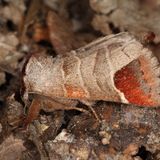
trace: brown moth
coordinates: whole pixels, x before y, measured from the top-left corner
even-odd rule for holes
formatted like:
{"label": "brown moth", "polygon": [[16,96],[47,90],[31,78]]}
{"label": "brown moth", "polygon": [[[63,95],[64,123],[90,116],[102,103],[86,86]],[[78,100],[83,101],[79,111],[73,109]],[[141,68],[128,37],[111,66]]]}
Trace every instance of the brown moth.
{"label": "brown moth", "polygon": [[49,56],[33,55],[29,60],[25,68],[25,75],[23,79],[26,90],[25,95],[34,94],[39,95],[53,99],[64,99],[86,101],[91,101],[100,100],[117,102],[142,106],[147,106],[154,107],[160,105],[160,85],[159,74],[160,76],[159,62],[152,52],[146,48],[129,33],[124,32],[119,34],[106,36],[76,50],[73,50],[64,55],[58,55],[57,57],[53,58]]}

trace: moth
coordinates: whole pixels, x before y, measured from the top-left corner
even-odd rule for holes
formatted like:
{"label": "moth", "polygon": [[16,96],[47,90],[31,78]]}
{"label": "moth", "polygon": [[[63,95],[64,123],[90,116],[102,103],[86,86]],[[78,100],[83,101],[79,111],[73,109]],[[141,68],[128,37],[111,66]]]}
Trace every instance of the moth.
{"label": "moth", "polygon": [[[56,104],[60,100],[68,101],[67,100],[72,101],[74,105],[75,101],[78,100],[83,102],[100,100],[124,103],[127,104],[132,104],[140,106],[144,106],[155,107],[160,105],[160,72],[158,59],[153,54],[150,50],[145,47],[137,40],[133,36],[126,32],[121,33],[100,38],[81,48],[68,52],[64,55],[59,55],[54,58],[47,56],[35,54],[29,59],[25,67],[25,74],[23,78],[25,89],[25,98],[27,99],[30,94],[40,95],[39,102],[44,98],[41,97],[48,97],[48,99],[56,100]],[[47,107],[50,109],[53,107]]]}

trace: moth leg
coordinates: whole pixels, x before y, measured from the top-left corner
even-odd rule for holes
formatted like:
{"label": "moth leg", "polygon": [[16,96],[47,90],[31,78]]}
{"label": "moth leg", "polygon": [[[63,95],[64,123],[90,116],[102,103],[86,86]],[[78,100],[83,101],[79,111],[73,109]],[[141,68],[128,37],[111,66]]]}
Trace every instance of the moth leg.
{"label": "moth leg", "polygon": [[42,109],[47,112],[51,112],[55,110],[75,110],[88,114],[90,113],[86,110],[82,108],[76,107],[77,103],[68,103],[68,101],[64,102],[64,99],[62,102],[59,98],[59,100],[55,99],[43,99],[42,104]]}
{"label": "moth leg", "polygon": [[31,106],[30,104],[29,110],[27,114],[27,117],[25,118],[23,126],[25,127],[38,117],[38,115],[41,109],[41,100],[36,98],[35,97],[32,101]]}
{"label": "moth leg", "polygon": [[24,121],[23,124],[24,128],[34,120],[38,117],[40,110],[42,109],[47,112],[52,112],[56,110],[75,110],[88,114],[90,113],[86,110],[85,109],[76,107],[76,104],[75,107],[72,103],[72,105],[61,103],[56,100],[54,102],[53,98],[51,101],[51,99],[43,98],[40,96],[35,96],[35,97],[32,101],[31,106],[30,104],[29,110],[27,116]]}
{"label": "moth leg", "polygon": [[75,110],[88,114],[90,114],[88,111],[82,108],[76,107],[67,106],[67,109],[65,110]]}
{"label": "moth leg", "polygon": [[101,123],[101,120],[96,112],[92,106],[95,104],[95,101],[83,100],[80,101],[85,104],[86,106],[87,104],[87,106],[91,111],[95,117],[98,122]]}
{"label": "moth leg", "polygon": [[86,106],[89,108],[95,117],[98,122],[101,123],[101,121],[98,115],[94,109],[91,105]]}

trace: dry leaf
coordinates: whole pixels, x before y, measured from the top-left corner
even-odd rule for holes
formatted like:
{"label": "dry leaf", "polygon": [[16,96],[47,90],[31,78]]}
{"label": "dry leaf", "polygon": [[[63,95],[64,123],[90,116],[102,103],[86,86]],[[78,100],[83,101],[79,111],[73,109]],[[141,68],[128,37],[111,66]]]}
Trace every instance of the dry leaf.
{"label": "dry leaf", "polygon": [[0,85],[1,85],[5,83],[5,73],[1,72],[0,72]]}
{"label": "dry leaf", "polygon": [[155,41],[160,41],[160,30],[159,26],[160,10],[160,5],[158,1],[151,0],[135,1],[126,0],[128,1],[119,0],[121,1],[111,0],[90,0],[90,4],[91,8],[95,11],[95,13],[92,24],[96,30],[100,30],[105,35],[110,33],[113,31],[128,31],[134,33],[134,35],[139,37],[143,36],[143,34],[149,31],[153,32],[157,35]]}
{"label": "dry leaf", "polygon": [[19,52],[16,51],[16,48],[19,43],[19,41],[15,34],[16,33],[10,33],[6,34],[0,34],[0,51],[1,49],[0,58],[0,66],[1,64],[4,65],[8,65],[15,69],[16,67],[17,69],[18,60],[23,57],[23,54]]}
{"label": "dry leaf", "polygon": [[7,138],[0,146],[0,159],[7,160],[11,160],[20,159],[23,151],[26,149],[23,145],[23,141],[20,139],[16,139],[18,138],[13,137],[13,135],[9,135],[11,136]]}
{"label": "dry leaf", "polygon": [[47,21],[47,22],[49,29],[49,33],[51,42],[53,46],[57,52],[58,54],[62,54],[63,55],[67,53],[65,52],[72,51],[70,50],[75,49],[81,46],[81,43],[76,39],[74,34],[71,28],[72,27],[68,25],[70,24],[64,18],[59,16],[55,13],[50,11],[48,14]]}
{"label": "dry leaf", "polygon": [[14,24],[19,25],[20,25],[21,22],[23,17],[23,14],[26,8],[25,7],[24,1],[22,0],[9,0],[7,5],[2,7],[0,10],[0,16],[8,20],[12,20]]}

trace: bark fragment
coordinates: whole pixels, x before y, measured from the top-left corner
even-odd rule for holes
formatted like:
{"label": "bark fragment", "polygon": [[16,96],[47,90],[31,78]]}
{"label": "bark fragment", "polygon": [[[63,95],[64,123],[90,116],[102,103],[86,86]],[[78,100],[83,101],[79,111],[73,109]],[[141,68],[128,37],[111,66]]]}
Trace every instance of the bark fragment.
{"label": "bark fragment", "polygon": [[[92,137],[94,142],[98,143],[98,148],[92,147],[90,148],[94,149],[95,153],[102,152],[104,147],[105,149],[103,153],[107,156],[111,156],[112,154],[112,159],[116,159],[117,156],[120,158],[121,157],[127,157],[131,159],[137,155],[138,156],[139,149],[143,146],[148,151],[152,153],[155,159],[158,155],[159,151],[159,128],[160,124],[159,121],[160,117],[159,113],[159,109],[141,108],[129,105],[119,105],[111,103],[99,102],[93,106],[96,112],[100,116],[102,120],[101,124],[97,126],[97,122],[93,118],[86,115],[74,117],[70,123],[68,127],[68,131],[74,135],[75,137],[79,137],[79,139],[87,139],[88,137]],[[103,135],[109,135],[109,143],[105,144],[105,146],[103,142],[106,137]],[[100,142],[96,142],[96,138],[93,137],[99,137]],[[124,153],[120,156],[118,156],[120,153]],[[99,159],[101,155],[97,155]]]}

